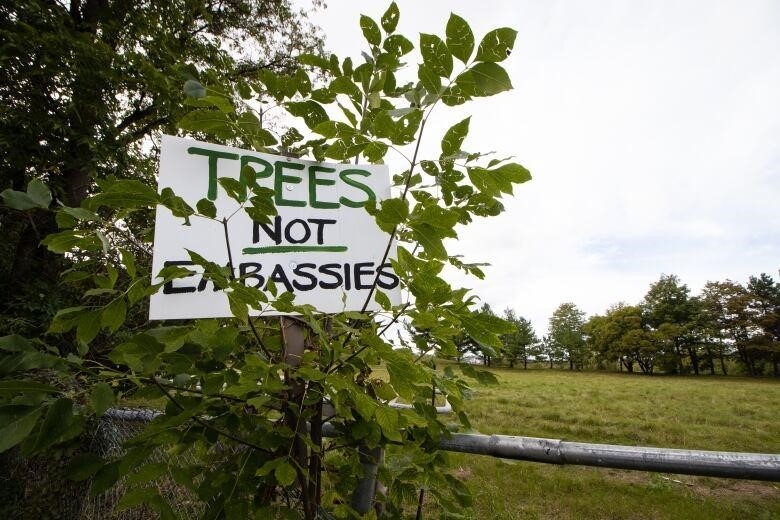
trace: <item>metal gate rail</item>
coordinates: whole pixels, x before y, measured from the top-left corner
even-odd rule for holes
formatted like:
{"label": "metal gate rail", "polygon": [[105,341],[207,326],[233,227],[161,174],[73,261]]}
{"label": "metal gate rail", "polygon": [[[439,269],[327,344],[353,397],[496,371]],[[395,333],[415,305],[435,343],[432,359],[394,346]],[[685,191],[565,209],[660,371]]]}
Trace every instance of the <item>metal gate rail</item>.
{"label": "metal gate rail", "polygon": [[[705,476],[770,481],[780,481],[780,454],[768,454],[659,448],[572,442],[555,439],[500,435],[464,434],[453,434],[448,438],[440,440],[440,450],[486,455],[501,458],[564,465],[578,465]],[[144,409],[114,409],[107,410],[106,416],[116,419],[148,422],[160,415],[159,411]],[[323,426],[323,435],[328,436],[336,435],[336,429],[326,422]]]}
{"label": "metal gate rail", "polygon": [[570,442],[554,439],[500,435],[454,434],[450,438],[440,440],[440,449],[451,451],[487,455],[501,458],[563,465],[567,464],[706,476],[771,481],[780,481],[780,454],[765,454],[659,448]]}

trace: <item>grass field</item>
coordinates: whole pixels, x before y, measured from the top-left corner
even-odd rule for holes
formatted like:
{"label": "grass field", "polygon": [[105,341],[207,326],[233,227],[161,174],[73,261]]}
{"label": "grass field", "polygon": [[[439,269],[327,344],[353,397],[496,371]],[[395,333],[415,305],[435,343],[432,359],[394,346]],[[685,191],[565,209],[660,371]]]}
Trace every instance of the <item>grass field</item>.
{"label": "grass field", "polygon": [[[503,434],[555,438],[572,441],[693,449],[780,453],[780,381],[714,377],[649,377],[637,375],[538,370],[494,369],[500,383],[494,386],[477,386],[467,406],[474,428],[484,434]],[[471,517],[481,519],[685,519],[780,519],[780,483],[773,483],[519,462],[508,463],[489,457],[465,454],[451,454],[453,472],[471,488],[475,502]],[[430,506],[428,517],[436,517],[434,504]]]}

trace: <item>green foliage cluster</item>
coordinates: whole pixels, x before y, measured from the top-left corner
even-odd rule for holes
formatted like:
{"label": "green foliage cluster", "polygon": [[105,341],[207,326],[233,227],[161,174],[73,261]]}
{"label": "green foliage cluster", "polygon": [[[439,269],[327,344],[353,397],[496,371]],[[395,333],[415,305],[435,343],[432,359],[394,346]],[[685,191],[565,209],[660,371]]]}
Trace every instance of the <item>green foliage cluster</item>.
{"label": "green foliage cluster", "polygon": [[[0,4],[0,182],[0,188],[24,192],[31,181],[42,181],[56,201],[77,211],[87,197],[101,190],[96,181],[131,180],[154,187],[158,151],[155,140],[161,132],[176,133],[176,123],[190,109],[183,103],[182,82],[198,76],[241,84],[265,70],[284,72],[296,69],[295,53],[318,51],[322,40],[305,15],[286,0],[244,0],[225,2],[186,0],[128,2],[116,0],[75,0],[67,2],[21,0]],[[32,336],[43,332],[54,313],[80,297],[86,286],[63,284],[59,275],[71,267],[73,257],[54,254],[39,246],[41,240],[60,228],[53,212],[31,209],[24,218],[0,204],[0,223],[4,237],[0,250],[0,335],[14,333]],[[118,225],[100,228],[111,249],[121,246],[137,257],[139,268],[146,269],[152,212],[127,210],[108,219]],[[143,322],[143,311],[132,318],[137,325]],[[110,207],[103,207],[100,215],[109,217]],[[77,255],[81,266],[87,255]]]}
{"label": "green foliage cluster", "polygon": [[[142,322],[146,299],[168,281],[192,274],[180,266],[151,274],[142,252],[148,250],[149,232],[136,232],[158,204],[166,207],[186,225],[190,219],[206,219],[228,231],[231,218],[217,219],[212,204],[204,198],[193,207],[170,190],[156,191],[148,178],[88,173],[83,196],[61,196],[62,189],[74,189],[73,178],[57,176],[37,164],[23,166],[34,178],[1,193],[8,218],[24,219],[31,214],[56,226],[39,230],[48,255],[63,255],[55,270],[58,282],[81,296],[55,313],[45,335],[29,338],[14,333],[0,339],[0,453],[17,446],[27,458],[69,448],[83,432],[88,418],[99,417],[119,401],[129,399],[161,399],[166,411],[127,444],[125,455],[104,459],[89,453],[75,456],[67,469],[72,480],[91,480],[91,493],[99,494],[123,479],[127,492],[116,507],[124,509],[144,504],[166,519],[177,516],[155,484],[165,476],[192,492],[204,505],[204,518],[316,517],[323,508],[342,519],[362,514],[399,517],[423,487],[448,517],[456,517],[471,501],[462,483],[440,468],[446,460],[435,443],[453,427],[435,413],[432,391],[446,395],[462,426],[470,427],[463,405],[469,378],[485,381],[491,376],[473,369],[435,371],[420,353],[454,356],[462,332],[486,348],[501,349],[503,334],[513,333],[516,327],[490,313],[472,311],[477,298],[464,288],[453,288],[441,275],[447,264],[482,278],[480,267],[449,254],[445,240],[457,237],[456,226],[502,212],[501,198],[531,176],[520,164],[464,149],[470,118],[454,123],[441,138],[439,157],[418,158],[425,126],[435,107],[461,105],[474,98],[491,96],[512,88],[502,63],[511,53],[516,32],[505,27],[491,31],[477,41],[465,20],[452,14],[442,37],[423,33],[418,41],[422,61],[411,81],[404,82],[404,61],[415,45],[395,30],[400,14],[394,2],[378,22],[365,15],[359,21],[368,46],[362,62],[310,53],[298,55],[299,66],[278,70],[260,66],[249,75],[236,63],[221,75],[188,64],[189,80],[153,62],[154,48],[142,53],[128,42],[112,49],[132,64],[145,63],[159,73],[159,81],[183,81],[187,109],[180,108],[168,89],[166,120],[177,119],[180,128],[197,136],[265,151],[332,160],[382,162],[388,153],[396,153],[408,164],[393,177],[399,196],[364,208],[389,235],[385,252],[409,299],[395,308],[374,283],[361,312],[322,315],[270,284],[257,288],[245,283],[233,267],[190,253],[205,278],[226,293],[234,317],[153,325]],[[220,188],[258,222],[276,212],[269,191],[259,186],[250,166],[237,179],[219,179]],[[402,445],[401,456],[379,467],[379,479],[386,487],[375,510],[363,510],[352,494],[376,448]],[[265,126],[260,103],[270,99],[306,126],[276,135]],[[397,321],[406,320],[420,341],[397,348],[385,336]],[[191,454],[194,461],[184,466],[151,457],[156,451]],[[272,320],[256,315],[267,305],[298,317]],[[140,98],[128,97],[130,117],[150,107]],[[187,61],[190,57],[163,45],[171,60]],[[387,369],[387,378],[375,377],[371,368],[381,362]],[[388,407],[393,398],[413,404],[409,410]],[[224,7],[248,18],[241,2]],[[203,28],[216,31],[219,10]],[[111,79],[131,81],[121,66]],[[366,312],[372,297],[383,311]],[[394,241],[399,243],[395,259],[389,254]]]}

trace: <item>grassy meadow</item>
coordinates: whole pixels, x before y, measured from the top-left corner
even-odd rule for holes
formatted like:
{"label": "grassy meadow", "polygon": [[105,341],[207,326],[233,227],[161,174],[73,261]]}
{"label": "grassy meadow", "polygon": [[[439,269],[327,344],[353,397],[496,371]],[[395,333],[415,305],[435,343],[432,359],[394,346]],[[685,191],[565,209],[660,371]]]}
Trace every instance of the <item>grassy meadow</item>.
{"label": "grassy meadow", "polygon": [[[473,397],[466,403],[473,426],[479,433],[546,437],[573,441],[693,449],[780,453],[780,381],[725,377],[675,377],[544,370],[494,369],[500,384],[492,386],[475,385]],[[570,466],[557,466],[526,462],[505,462],[490,457],[467,454],[451,454],[452,472],[468,484],[474,496],[474,509],[469,514],[476,519],[623,519],[780,519],[780,483],[774,483]],[[436,517],[435,505],[429,503],[428,517]]]}

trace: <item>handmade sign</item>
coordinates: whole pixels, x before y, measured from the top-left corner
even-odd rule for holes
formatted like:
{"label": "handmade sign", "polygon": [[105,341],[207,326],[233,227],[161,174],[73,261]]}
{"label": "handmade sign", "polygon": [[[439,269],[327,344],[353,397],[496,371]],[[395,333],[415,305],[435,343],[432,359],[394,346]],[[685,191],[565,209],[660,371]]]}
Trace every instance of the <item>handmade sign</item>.
{"label": "handmade sign", "polygon": [[[280,295],[284,291],[295,293],[295,304],[309,304],[326,313],[361,310],[374,282],[397,305],[400,301],[399,281],[388,260],[382,261],[389,237],[362,207],[391,196],[387,166],[319,163],[250,151],[170,136],[163,136],[160,157],[159,191],[169,188],[194,208],[200,199],[208,199],[216,208],[216,220],[192,216],[188,225],[164,206],[157,207],[152,270],[156,273],[170,265],[182,266],[199,273],[203,271],[192,262],[188,250],[220,265],[228,265],[228,251],[222,219],[226,218],[234,275],[248,286],[263,288],[272,279]],[[231,316],[227,295],[199,274],[167,282],[150,300],[150,319],[175,319]],[[242,208],[240,203],[227,195],[218,179],[228,177],[239,181],[242,168],[253,168],[258,185],[274,190],[274,202],[279,214],[266,223],[254,222]],[[269,306],[249,313],[280,314]],[[368,309],[377,309],[372,297]]]}

